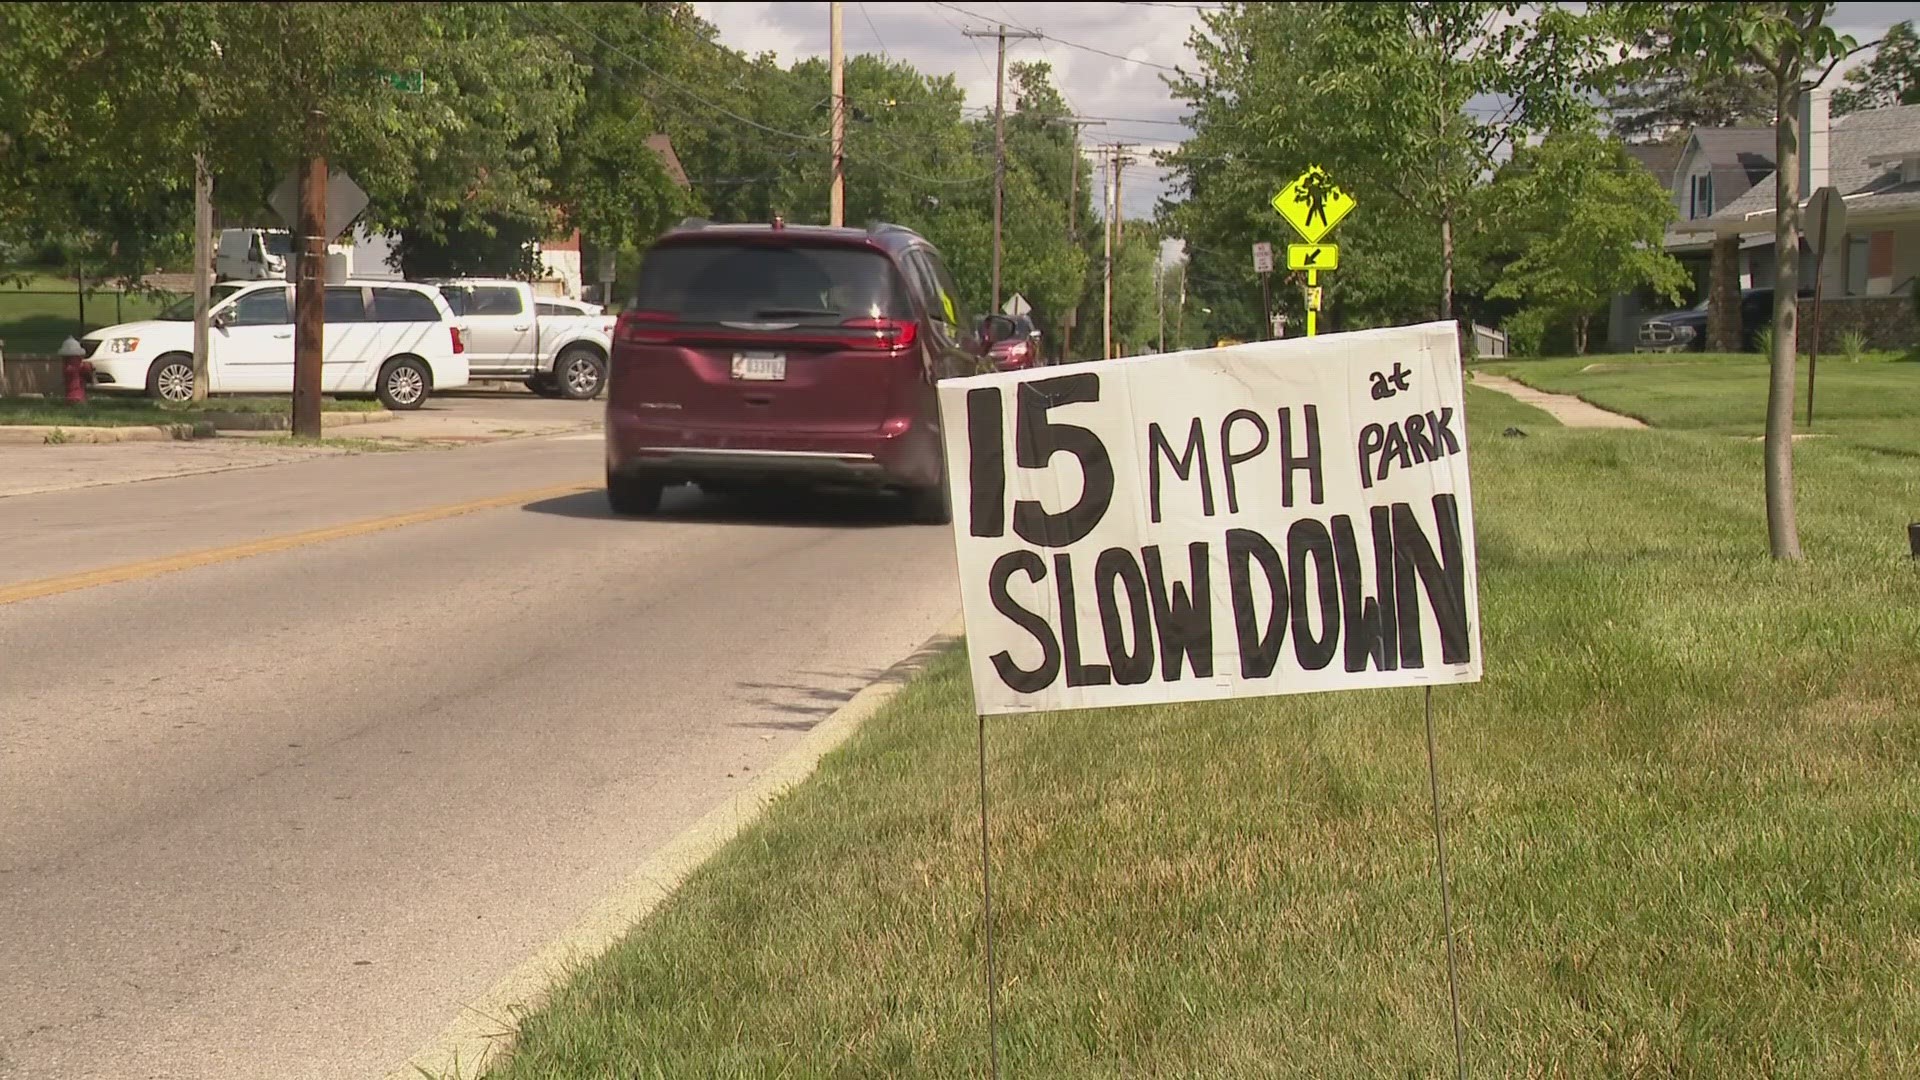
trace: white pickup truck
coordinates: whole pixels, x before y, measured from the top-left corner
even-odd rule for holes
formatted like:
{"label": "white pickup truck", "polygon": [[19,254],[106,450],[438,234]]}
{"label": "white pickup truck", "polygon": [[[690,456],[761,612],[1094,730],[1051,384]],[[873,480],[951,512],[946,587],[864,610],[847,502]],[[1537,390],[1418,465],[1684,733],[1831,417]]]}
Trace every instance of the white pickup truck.
{"label": "white pickup truck", "polygon": [[605,387],[615,317],[603,314],[602,307],[577,301],[537,296],[529,284],[508,279],[459,278],[432,281],[449,303],[461,331],[472,380],[518,380],[543,396],[588,400],[598,396]]}

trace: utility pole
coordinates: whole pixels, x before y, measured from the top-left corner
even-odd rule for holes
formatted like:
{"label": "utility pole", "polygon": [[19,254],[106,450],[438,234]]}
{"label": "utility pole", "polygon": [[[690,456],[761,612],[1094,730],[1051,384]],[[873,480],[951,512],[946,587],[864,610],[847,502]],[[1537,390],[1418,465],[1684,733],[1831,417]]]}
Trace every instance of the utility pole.
{"label": "utility pole", "polygon": [[970,38],[995,37],[998,41],[998,60],[996,72],[995,132],[996,140],[992,274],[992,301],[994,313],[1000,312],[1002,269],[1002,226],[1005,171],[1006,164],[1004,98],[1006,43],[1009,37],[1020,39],[1038,39],[1041,35],[1028,31],[1009,31],[1005,25],[1000,25],[993,31],[962,30],[963,35]]}
{"label": "utility pole", "polygon": [[[1067,239],[1070,248],[1077,249],[1080,241],[1077,223],[1077,212],[1078,198],[1077,183],[1081,154],[1079,135],[1082,128],[1092,126],[1104,126],[1105,121],[1090,121],[1077,119],[1067,121],[1073,128],[1073,140],[1070,158],[1068,204],[1068,226]],[[1071,357],[1072,333],[1076,312],[1069,311],[1064,321],[1061,359],[1065,360]]]}
{"label": "utility pole", "polygon": [[194,269],[193,400],[197,402],[206,400],[210,383],[210,311],[212,276],[212,177],[203,152],[194,154],[195,172],[195,219],[193,247]]}
{"label": "utility pole", "polygon": [[1123,238],[1124,216],[1120,209],[1122,205],[1122,170],[1124,166],[1133,164],[1135,159],[1123,155],[1136,144],[1128,143],[1115,143],[1114,148],[1115,157],[1114,172],[1114,198],[1115,210],[1114,225],[1116,250],[1120,248]]}
{"label": "utility pole", "polygon": [[1155,262],[1155,281],[1158,331],[1158,351],[1164,355],[1166,349],[1163,275],[1164,265],[1163,260],[1156,253]]}
{"label": "utility pole", "polygon": [[[1109,161],[1103,161],[1103,232],[1105,247],[1105,256],[1103,262],[1104,294],[1104,310],[1103,359],[1113,359],[1112,325],[1114,236],[1113,225],[1113,183],[1114,171],[1108,170]],[[1103,147],[1103,156],[1117,162],[1118,153],[1109,153],[1113,148]]]}
{"label": "utility pole", "polygon": [[1187,262],[1183,260],[1181,264],[1180,287],[1180,295],[1178,303],[1176,323],[1176,344],[1182,349],[1186,348],[1186,340],[1184,336],[1184,315],[1186,300],[1187,270]]}
{"label": "utility pole", "polygon": [[319,107],[309,108],[305,138],[306,158],[299,194],[299,260],[295,292],[294,378],[292,412],[292,433],[296,438],[321,438],[321,379],[324,350],[324,289],[328,234],[326,226],[328,173],[326,157],[327,117]]}
{"label": "utility pole", "polygon": [[830,5],[830,49],[832,114],[831,129],[832,175],[830,193],[830,226],[837,227],[844,226],[844,167],[846,110],[844,88],[843,18],[842,3],[835,0]]}

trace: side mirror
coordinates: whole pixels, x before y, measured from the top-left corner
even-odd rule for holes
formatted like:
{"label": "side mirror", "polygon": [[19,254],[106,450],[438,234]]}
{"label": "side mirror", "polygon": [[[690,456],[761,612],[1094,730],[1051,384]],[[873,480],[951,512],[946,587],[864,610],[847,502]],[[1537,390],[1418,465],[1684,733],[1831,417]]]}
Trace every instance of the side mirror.
{"label": "side mirror", "polygon": [[210,316],[210,325],[218,329],[225,330],[231,323],[232,314],[230,308],[216,313]]}
{"label": "side mirror", "polygon": [[1003,315],[994,314],[985,316],[981,320],[980,335],[983,342],[989,346],[1012,336],[1017,328],[1013,320]]}

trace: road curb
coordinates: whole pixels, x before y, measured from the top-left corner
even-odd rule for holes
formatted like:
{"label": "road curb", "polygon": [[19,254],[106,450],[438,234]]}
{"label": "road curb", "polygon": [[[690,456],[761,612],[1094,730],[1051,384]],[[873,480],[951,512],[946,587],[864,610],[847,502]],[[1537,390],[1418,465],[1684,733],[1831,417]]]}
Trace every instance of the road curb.
{"label": "road curb", "polygon": [[[159,442],[212,437],[222,431],[285,431],[291,428],[290,417],[279,413],[205,413],[182,423],[166,425],[88,426],[51,425],[0,425],[0,445],[106,444],[128,442]],[[344,412],[323,414],[323,429],[395,420],[395,414],[383,410],[378,412]]]}
{"label": "road curb", "polygon": [[747,826],[755,822],[772,800],[808,778],[824,756],[841,745],[943,652],[961,640],[964,628],[957,618],[908,657],[895,664],[805,735],[799,745],[741,790],[660,847],[611,894],[601,899],[565,932],[492,986],[480,999],[463,1003],[459,1016],[432,1043],[386,1075],[385,1080],[464,1080],[480,1075],[510,1044],[517,1019],[540,1006],[553,989],[580,965],[599,956],[677,890],[687,877]]}

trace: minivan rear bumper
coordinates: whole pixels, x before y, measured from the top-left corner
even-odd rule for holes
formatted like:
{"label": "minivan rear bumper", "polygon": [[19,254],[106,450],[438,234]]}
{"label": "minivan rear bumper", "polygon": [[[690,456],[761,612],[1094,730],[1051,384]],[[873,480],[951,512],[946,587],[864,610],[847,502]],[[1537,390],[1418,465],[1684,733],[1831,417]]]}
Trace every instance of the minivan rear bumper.
{"label": "minivan rear bumper", "polygon": [[628,475],[644,473],[666,482],[697,481],[703,478],[789,478],[872,487],[929,488],[941,483],[939,432],[921,421],[895,420],[869,433],[814,434],[737,432],[658,423],[609,407],[606,428],[606,460],[608,471]]}

